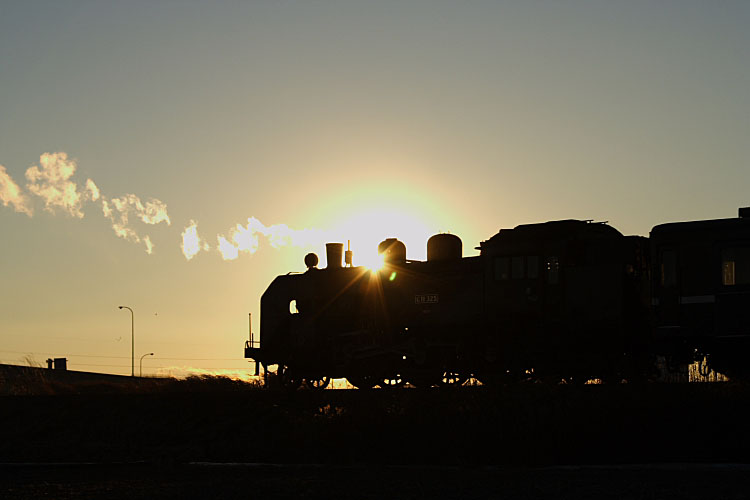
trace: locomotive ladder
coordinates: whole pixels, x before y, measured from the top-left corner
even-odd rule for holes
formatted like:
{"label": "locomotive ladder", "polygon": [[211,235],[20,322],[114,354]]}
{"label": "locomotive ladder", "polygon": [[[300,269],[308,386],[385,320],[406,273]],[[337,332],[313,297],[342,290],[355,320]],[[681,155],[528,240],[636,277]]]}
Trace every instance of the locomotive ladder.
{"label": "locomotive ladder", "polygon": [[264,373],[266,372],[265,365],[261,359],[262,355],[259,340],[255,340],[252,329],[251,313],[248,313],[249,317],[249,339],[245,343],[244,357],[251,359],[255,362],[255,376],[260,376],[260,365],[264,364]]}

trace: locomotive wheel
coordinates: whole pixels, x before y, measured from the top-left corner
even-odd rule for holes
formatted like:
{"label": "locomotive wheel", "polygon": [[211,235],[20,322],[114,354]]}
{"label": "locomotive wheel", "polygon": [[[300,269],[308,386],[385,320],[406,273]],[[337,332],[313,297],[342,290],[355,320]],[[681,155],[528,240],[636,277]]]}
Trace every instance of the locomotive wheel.
{"label": "locomotive wheel", "polygon": [[291,390],[295,390],[299,388],[301,384],[303,379],[296,374],[295,371],[286,366],[285,365],[281,373],[281,382],[284,388]]}
{"label": "locomotive wheel", "polygon": [[441,378],[440,383],[441,386],[450,386],[454,387],[463,385],[466,382],[467,378],[466,376],[458,372],[446,371]]}
{"label": "locomotive wheel", "polygon": [[318,378],[306,378],[305,383],[308,388],[315,390],[322,390],[326,388],[330,382],[330,377],[325,376]]}
{"label": "locomotive wheel", "polygon": [[384,389],[390,389],[402,387],[405,383],[404,378],[400,375],[393,375],[395,376],[383,379],[379,382],[379,386]]}

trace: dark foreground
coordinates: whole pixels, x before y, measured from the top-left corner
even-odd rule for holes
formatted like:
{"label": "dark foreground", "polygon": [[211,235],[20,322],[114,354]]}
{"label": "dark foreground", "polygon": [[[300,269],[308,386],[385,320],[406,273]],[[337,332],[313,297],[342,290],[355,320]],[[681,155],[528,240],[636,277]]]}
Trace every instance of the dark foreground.
{"label": "dark foreground", "polygon": [[[750,454],[750,387],[727,384],[680,384],[549,386],[531,384],[495,389],[471,387],[448,390],[301,391],[294,393],[219,387],[172,392],[73,394],[0,397],[0,497],[19,498],[141,497],[162,498],[266,498],[487,498],[747,498],[750,488]],[[272,465],[209,465],[221,463]]]}
{"label": "dark foreground", "polygon": [[107,465],[30,465],[0,466],[2,480],[1,497],[19,499],[54,498],[58,499],[87,498],[131,499],[136,498],[166,499],[219,498],[224,499],[247,498],[276,499],[281,498],[342,499],[480,499],[489,498],[522,499],[548,498],[584,500],[591,499],[717,499],[748,498],[750,467],[735,465],[689,465],[685,464],[527,468],[356,465],[343,466],[325,465],[264,465],[188,464],[168,466],[149,464]]}

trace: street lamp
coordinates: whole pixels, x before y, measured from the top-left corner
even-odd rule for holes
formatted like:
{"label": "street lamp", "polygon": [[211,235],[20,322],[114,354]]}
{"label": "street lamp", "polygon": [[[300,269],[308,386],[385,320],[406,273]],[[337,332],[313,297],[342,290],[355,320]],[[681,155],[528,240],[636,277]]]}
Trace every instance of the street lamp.
{"label": "street lamp", "polygon": [[124,308],[129,310],[131,314],[131,376],[135,377],[134,376],[134,312],[130,307],[120,305],[119,310]]}
{"label": "street lamp", "polygon": [[140,358],[140,373],[139,377],[143,378],[142,377],[142,362],[144,357],[147,356],[153,356],[154,354],[153,352],[142,355]]}

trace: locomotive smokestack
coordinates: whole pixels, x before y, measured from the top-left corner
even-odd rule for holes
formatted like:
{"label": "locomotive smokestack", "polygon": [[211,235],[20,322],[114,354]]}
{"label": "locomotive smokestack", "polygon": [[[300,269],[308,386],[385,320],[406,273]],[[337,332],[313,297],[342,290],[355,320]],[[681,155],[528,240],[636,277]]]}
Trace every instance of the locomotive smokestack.
{"label": "locomotive smokestack", "polygon": [[326,243],[327,270],[328,269],[342,268],[343,247],[343,243]]}

